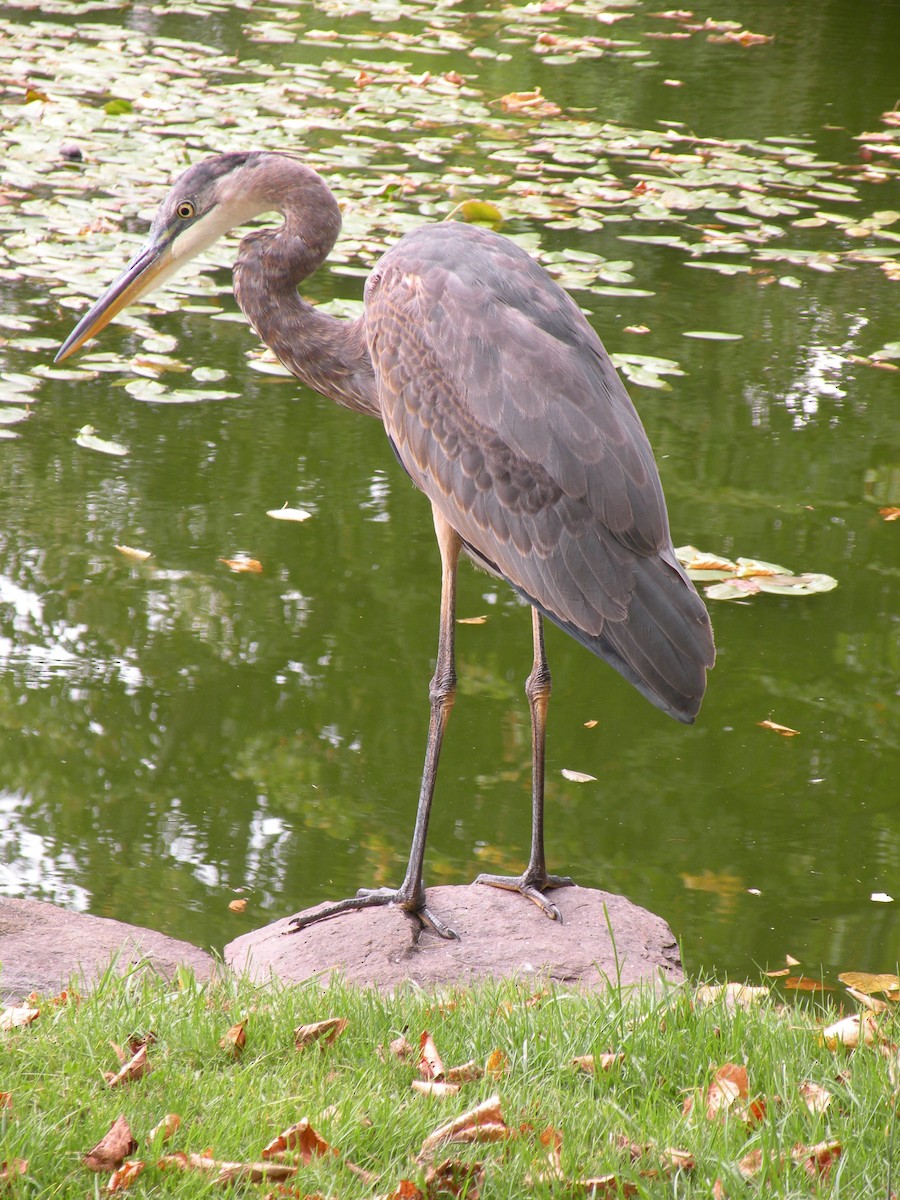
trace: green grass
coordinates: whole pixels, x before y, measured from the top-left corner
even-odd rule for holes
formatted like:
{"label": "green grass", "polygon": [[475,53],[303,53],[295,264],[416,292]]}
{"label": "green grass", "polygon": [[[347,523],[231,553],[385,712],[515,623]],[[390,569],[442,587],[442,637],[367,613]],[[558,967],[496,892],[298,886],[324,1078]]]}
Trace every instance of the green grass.
{"label": "green grass", "polygon": [[[138,973],[121,980],[109,974],[93,994],[62,1007],[41,1001],[38,1020],[0,1035],[0,1090],[11,1093],[11,1108],[0,1110],[0,1162],[27,1159],[27,1173],[0,1187],[0,1196],[79,1197],[102,1194],[109,1176],[93,1174],[80,1160],[123,1113],[140,1145],[133,1156],[148,1163],[128,1195],[189,1197],[221,1194],[221,1185],[207,1175],[156,1167],[163,1153],[211,1151],[217,1159],[255,1161],[269,1140],[304,1116],[339,1153],[313,1159],[290,1184],[293,1196],[357,1198],[391,1195],[403,1178],[422,1186],[428,1164],[415,1159],[423,1141],[435,1128],[496,1093],[515,1138],[492,1144],[442,1147],[433,1158],[483,1162],[482,1198],[579,1195],[571,1181],[614,1172],[622,1195],[711,1198],[717,1179],[723,1196],[888,1198],[898,1095],[888,1054],[877,1046],[830,1051],[821,1044],[821,1025],[839,1015],[829,1006],[780,1006],[774,999],[730,1013],[721,1002],[701,1008],[686,987],[661,994],[582,996],[557,988],[529,1004],[529,991],[512,985],[484,986],[434,996],[409,988],[392,997],[332,985],[261,989],[233,980],[200,986],[187,977],[170,984]],[[505,1073],[465,1084],[458,1094],[441,1100],[411,1091],[417,1062],[402,1063],[387,1048],[402,1033],[414,1044],[429,1029],[446,1067],[503,1052]],[[728,1062],[747,1066],[750,1098],[765,1099],[765,1116],[750,1127],[734,1110],[715,1120],[706,1116],[706,1091],[717,1068]],[[119,1069],[111,1044],[152,1033],[150,1075],[123,1087],[109,1088],[102,1073]],[[826,1178],[813,1179],[791,1156],[793,1146],[837,1139],[842,1151]],[[347,1029],[330,1046],[295,1049],[294,1027],[331,1016],[347,1017]],[[549,1127],[562,1133],[562,1180],[534,1181],[550,1167],[539,1135]],[[659,1153],[670,1147],[690,1152],[694,1168],[654,1178],[641,1173],[659,1165]],[[611,1050],[624,1056],[609,1070],[591,1075],[572,1066],[572,1058]],[[825,1114],[811,1114],[797,1087],[806,1080],[826,1088],[833,1098]],[[172,1141],[147,1143],[149,1131],[170,1111],[183,1119]],[[246,1047],[237,1059],[218,1045],[230,1026],[245,1020]],[[741,1176],[738,1163],[756,1148],[770,1164],[750,1181]],[[896,1014],[880,1021],[884,1043],[898,1040]],[[655,1146],[636,1162],[617,1139]],[[277,1184],[240,1184],[240,1194],[263,1197]],[[350,1171],[348,1160],[379,1177],[368,1181]],[[692,1112],[683,1113],[685,1097],[696,1094]]]}

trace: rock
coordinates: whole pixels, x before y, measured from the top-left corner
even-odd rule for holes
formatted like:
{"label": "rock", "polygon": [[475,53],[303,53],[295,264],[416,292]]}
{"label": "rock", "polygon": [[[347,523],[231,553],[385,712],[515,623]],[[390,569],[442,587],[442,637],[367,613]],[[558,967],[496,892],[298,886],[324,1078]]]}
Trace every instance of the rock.
{"label": "rock", "polygon": [[460,934],[459,942],[441,939],[394,906],[353,911],[289,935],[288,917],[233,940],[223,951],[227,966],[262,983],[274,977],[283,983],[297,983],[317,976],[324,984],[333,972],[348,982],[387,989],[411,981],[424,987],[466,983],[479,979],[519,978],[537,983],[541,978],[597,991],[619,981],[624,985],[683,980],[675,938],[664,921],[620,896],[576,886],[553,891],[553,899],[563,915],[563,924],[550,920],[525,898],[489,886],[438,886],[428,890],[428,906]]}
{"label": "rock", "polygon": [[191,967],[198,979],[207,979],[215,966],[212,957],[189,943],[173,939],[154,931],[113,920],[68,911],[49,903],[0,897],[0,998],[5,1002],[22,999],[33,991],[40,993],[58,993],[72,981],[77,991],[87,991],[115,960],[115,970],[120,974],[143,963],[145,968],[169,978],[179,966]]}

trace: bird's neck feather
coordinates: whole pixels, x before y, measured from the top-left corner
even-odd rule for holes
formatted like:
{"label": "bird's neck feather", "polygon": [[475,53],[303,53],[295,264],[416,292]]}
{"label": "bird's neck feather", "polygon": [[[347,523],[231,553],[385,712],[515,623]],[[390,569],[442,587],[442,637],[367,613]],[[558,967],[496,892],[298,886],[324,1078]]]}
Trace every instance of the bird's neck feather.
{"label": "bird's neck feather", "polygon": [[341,219],[337,202],[321,178],[313,171],[297,163],[296,184],[284,190],[279,206],[285,220],[279,228],[255,230],[242,239],[234,269],[234,289],[239,305],[258,335],[292,373],[312,388],[346,407],[380,417],[373,372],[366,344],[364,318],[348,322],[317,311],[298,294],[297,287],[323,264],[340,231]]}

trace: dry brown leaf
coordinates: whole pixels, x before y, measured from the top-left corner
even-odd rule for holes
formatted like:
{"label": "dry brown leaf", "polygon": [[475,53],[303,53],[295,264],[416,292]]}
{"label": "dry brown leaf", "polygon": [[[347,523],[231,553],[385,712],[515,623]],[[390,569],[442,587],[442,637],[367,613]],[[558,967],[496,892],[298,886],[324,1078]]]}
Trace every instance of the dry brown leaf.
{"label": "dry brown leaf", "polygon": [[383,1193],[373,1199],[375,1200],[425,1200],[425,1195],[420,1188],[409,1180],[404,1178],[400,1180],[397,1188],[388,1193]]}
{"label": "dry brown leaf", "polygon": [[122,555],[134,561],[142,562],[147,560],[152,556],[151,552],[135,548],[122,544],[116,544],[114,548]]}
{"label": "dry brown leaf", "polygon": [[237,912],[242,912],[246,910],[248,902],[245,898],[238,898],[229,902],[228,906],[230,911]]}
{"label": "dry brown leaf", "polygon": [[712,1195],[712,1200],[727,1200],[727,1194],[720,1178],[716,1178],[713,1186]]}
{"label": "dry brown leaf", "polygon": [[561,1163],[561,1157],[563,1138],[562,1131],[552,1126],[548,1126],[539,1136],[540,1143],[545,1147],[550,1168],[550,1175],[543,1178],[564,1178]]}
{"label": "dry brown leaf", "polygon": [[588,1073],[593,1073],[597,1070],[608,1071],[615,1065],[624,1061],[624,1053],[617,1053],[609,1051],[598,1056],[590,1055],[578,1056],[572,1059],[572,1065]]}
{"label": "dry brown leaf", "polygon": [[300,1049],[315,1042],[320,1042],[320,1050],[332,1044],[339,1035],[346,1029],[349,1021],[345,1018],[339,1018],[333,1017],[317,1022],[300,1026],[295,1029],[294,1034],[296,1048]]}
{"label": "dry brown leaf", "polygon": [[447,1159],[428,1170],[425,1177],[425,1200],[437,1200],[437,1197],[449,1196],[454,1197],[464,1196],[466,1200],[478,1200],[484,1177],[484,1168],[481,1162],[464,1162],[452,1159]]}
{"label": "dry brown leaf", "polygon": [[8,1031],[14,1028],[19,1028],[29,1024],[38,1018],[40,1014],[40,1009],[28,1005],[6,1007],[0,1011],[0,1031]]}
{"label": "dry brown leaf", "polygon": [[496,1047],[489,1055],[486,1061],[485,1070],[486,1074],[495,1079],[500,1078],[508,1072],[509,1068],[509,1060],[505,1053]]}
{"label": "dry brown leaf", "polygon": [[840,1156],[842,1152],[842,1146],[839,1140],[834,1139],[821,1142],[809,1147],[799,1144],[792,1149],[792,1156],[795,1162],[802,1164],[810,1178],[814,1180],[827,1177],[833,1164]]}
{"label": "dry brown leaf", "polygon": [[757,722],[758,726],[772,731],[777,733],[781,736],[788,738],[799,735],[799,731],[767,719]]}
{"label": "dry brown leaf", "polygon": [[234,1058],[240,1058],[246,1043],[246,1021],[241,1021],[232,1026],[220,1040],[219,1046]]}
{"label": "dry brown leaf", "polygon": [[411,1083],[411,1088],[418,1093],[443,1098],[457,1094],[460,1089],[460,1084],[441,1080],[430,1080],[414,1079]]}
{"label": "dry brown leaf", "polygon": [[420,1152],[420,1157],[429,1153],[438,1146],[448,1142],[490,1142],[504,1140],[512,1136],[512,1132],[506,1124],[501,1111],[499,1096],[495,1095],[485,1101],[436,1129],[424,1140]]}
{"label": "dry brown leaf", "polygon": [[268,1160],[292,1152],[306,1165],[314,1158],[329,1154],[336,1155],[337,1151],[331,1147],[311,1125],[307,1117],[302,1119],[282,1132],[261,1151],[261,1159]]}
{"label": "dry brown leaf", "polygon": [[415,1055],[415,1049],[403,1035],[391,1041],[389,1047],[390,1051],[396,1058],[402,1062],[409,1062]]}
{"label": "dry brown leaf", "polygon": [[0,1183],[9,1183],[17,1179],[26,1174],[28,1164],[27,1160],[12,1158],[12,1159],[0,1161]]}
{"label": "dry brown leaf", "polygon": [[224,558],[219,558],[219,562],[227,566],[232,572],[239,573],[262,573],[263,569],[261,562],[255,559],[247,557],[237,557],[232,559]]}
{"label": "dry brown leaf", "polygon": [[861,1044],[870,1045],[875,1041],[877,1033],[877,1022],[871,1013],[853,1015],[842,1019],[825,1028],[821,1034],[823,1043],[830,1049],[834,1049],[840,1044],[854,1049]]}
{"label": "dry brown leaf", "polygon": [[461,1083],[474,1081],[483,1077],[484,1073],[484,1069],[473,1059],[468,1062],[447,1070],[446,1077],[449,1082]]}
{"label": "dry brown leaf", "polygon": [[599,723],[597,719],[592,719],[583,723],[583,727],[588,729],[592,729],[596,727]]}
{"label": "dry brown leaf", "polygon": [[816,1083],[809,1081],[805,1081],[799,1085],[799,1090],[809,1110],[814,1114],[820,1114],[825,1112],[830,1104],[832,1098],[831,1093]]}
{"label": "dry brown leaf", "polygon": [[879,509],[879,514],[884,520],[889,522],[893,521],[900,520],[900,507],[884,507]]}
{"label": "dry brown leaf", "polygon": [[457,618],[457,624],[464,625],[482,625],[488,622],[488,615],[479,615],[479,616],[464,618]]}
{"label": "dry brown leaf", "polygon": [[118,1169],[114,1171],[105,1189],[110,1194],[124,1190],[131,1186],[145,1168],[146,1163],[140,1160],[130,1160],[123,1163]]}
{"label": "dry brown leaf", "polygon": [[293,1164],[268,1162],[235,1162],[218,1160],[207,1154],[177,1152],[157,1160],[157,1166],[161,1169],[175,1169],[215,1174],[217,1183],[229,1183],[237,1181],[252,1182],[265,1182],[289,1179],[297,1173],[297,1167]]}
{"label": "dry brown leaf", "polygon": [[420,1037],[418,1067],[421,1077],[426,1080],[443,1080],[445,1073],[445,1068],[430,1032],[424,1030]]}
{"label": "dry brown leaf", "polygon": [[873,1013],[878,1014],[896,1010],[896,1005],[889,1001],[880,1000],[875,997],[866,994],[851,987],[847,987],[847,991],[848,995]]}
{"label": "dry brown leaf", "polygon": [[536,116],[555,116],[560,114],[562,110],[557,104],[546,99],[542,94],[541,89],[538,87],[529,92],[512,92],[501,97],[500,104],[503,111],[511,113],[523,113]]}
{"label": "dry brown leaf", "polygon": [[883,973],[879,974],[872,974],[864,972],[844,972],[838,975],[838,979],[847,986],[867,995],[884,994],[893,1000],[900,1000],[900,977],[896,974]]}
{"label": "dry brown leaf", "polygon": [[798,976],[791,976],[785,979],[784,986],[786,990],[792,990],[808,992],[830,991],[834,990],[831,986],[827,985],[820,981],[806,976],[800,975]]}
{"label": "dry brown leaf", "polygon": [[176,1132],[180,1126],[181,1122],[181,1117],[177,1114],[173,1113],[169,1113],[160,1121],[153,1128],[148,1135],[147,1140],[151,1142],[160,1136],[164,1140],[169,1140]]}
{"label": "dry brown leaf", "polygon": [[746,1067],[735,1064],[725,1064],[717,1070],[713,1080],[707,1091],[706,1104],[706,1118],[712,1120],[735,1105],[736,1101],[746,1099],[748,1095],[748,1079]]}
{"label": "dry brown leaf", "polygon": [[[117,1073],[104,1072],[104,1077],[109,1087],[115,1087],[138,1080],[151,1072],[152,1068],[147,1056],[147,1043],[140,1045],[131,1058],[123,1064]],[[121,1055],[121,1049],[113,1044],[115,1050]]]}
{"label": "dry brown leaf", "polygon": [[97,1172],[112,1172],[118,1169],[127,1157],[137,1149],[138,1144],[133,1136],[126,1118],[122,1114],[115,1119],[106,1135],[89,1151],[84,1156],[82,1160],[84,1165]]}
{"label": "dry brown leaf", "polygon": [[0,1092],[0,1109],[11,1110],[13,1106],[12,1099],[12,1094],[8,1092]]}
{"label": "dry brown leaf", "polygon": [[722,985],[705,985],[698,988],[695,994],[695,1001],[702,1006],[707,1006],[723,1000],[726,1009],[733,1012],[736,1007],[748,1008],[771,995],[769,989],[762,986],[752,986],[733,982]]}

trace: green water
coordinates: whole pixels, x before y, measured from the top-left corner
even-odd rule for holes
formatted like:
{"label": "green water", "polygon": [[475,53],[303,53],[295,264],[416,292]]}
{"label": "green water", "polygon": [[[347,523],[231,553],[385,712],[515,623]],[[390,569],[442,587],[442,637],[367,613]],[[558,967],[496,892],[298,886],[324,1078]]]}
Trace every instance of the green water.
{"label": "green water", "polygon": [[[140,402],[122,389],[131,373],[42,381],[32,413],[0,451],[0,889],[138,923],[214,947],[263,922],[363,886],[400,882],[415,810],[437,629],[439,569],[428,506],[396,465],[380,426],[247,365],[255,340],[246,326],[182,308],[147,318],[191,366],[224,367],[231,398],[191,405]],[[508,232],[539,237],[543,250],[579,249],[630,262],[641,296],[578,293],[611,352],[645,353],[678,361],[670,391],[630,386],[657,454],[676,542],[835,576],[839,588],[821,596],[710,604],[719,657],[697,725],[687,730],[656,712],[609,669],[554,628],[546,638],[554,680],[548,752],[548,866],[658,911],[673,927],[690,970],[741,975],[794,954],[807,968],[891,970],[900,954],[900,771],[898,767],[898,523],[883,521],[878,506],[900,505],[899,374],[853,361],[897,340],[900,282],[870,263],[826,272],[782,266],[734,276],[687,267],[677,248],[620,241],[622,221],[587,230],[517,216]],[[547,63],[508,8],[333,8],[158,5],[152,17],[99,6],[83,19],[156,39],[179,39],[234,56],[235,79],[256,60],[299,71],[335,59],[361,70],[402,57],[416,71],[467,73],[490,98],[538,87],[565,110],[586,109],[629,129],[676,121],[702,139],[792,139],[852,172],[865,158],[855,140],[900,99],[900,3],[717,5],[775,41],[756,47],[718,45],[701,38],[640,41],[651,8],[587,6],[552,19],[573,37],[635,38],[646,61],[620,56]],[[529,842],[529,727],[522,685],[530,665],[530,619],[507,588],[464,566],[458,615],[489,618],[458,630],[460,689],[445,745],[427,859],[427,882],[465,882],[483,869],[521,869]],[[438,131],[433,164],[406,125],[374,103],[336,129],[311,121],[307,140],[353,176],[353,136],[381,129],[383,160],[433,178],[423,198],[387,193],[376,203],[412,224],[428,219],[448,170],[496,171],[497,132],[474,122]],[[46,367],[78,313],[32,270],[19,270],[11,249],[0,273],[3,312],[36,318],[27,334],[3,328],[2,370],[26,375]],[[92,228],[88,204],[61,235],[70,264],[100,271],[93,296],[132,253],[112,229]],[[161,137],[144,198],[123,178],[128,233],[142,232],[161,191],[155,182],[183,165],[181,140]],[[900,207],[897,173],[856,185],[859,215]],[[25,50],[49,36],[46,12],[2,6],[0,13]],[[310,285],[316,297],[359,298],[364,257]],[[10,244],[54,187],[39,180],[2,220]],[[76,447],[73,435],[86,423],[130,449],[116,459]],[[416,37],[438,30],[445,48],[377,44],[385,30]],[[100,348],[130,357],[141,345],[128,331],[109,329]],[[232,574],[219,560],[243,552],[261,561],[262,574]],[[273,521],[265,512],[289,502],[312,513],[302,525]],[[34,119],[34,108],[9,91],[10,128]],[[225,312],[234,313],[226,268],[209,270]],[[277,44],[248,36],[266,18],[293,39]],[[145,567],[116,554],[117,542],[153,551]],[[138,135],[110,121],[101,136],[109,148]],[[689,330],[741,332],[740,341],[688,340]],[[836,229],[816,244],[842,253],[855,243]],[[204,91],[193,81],[185,87],[185,123]],[[758,726],[767,718],[800,731],[786,739]],[[65,13],[73,54],[86,33]],[[346,42],[293,37],[335,28]],[[570,783],[562,768],[595,775],[597,783]],[[610,27],[596,16],[611,10],[634,14]],[[227,909],[238,888],[249,902],[243,915]],[[62,125],[46,137],[53,145],[74,132]],[[233,147],[205,133],[206,149]]]}

